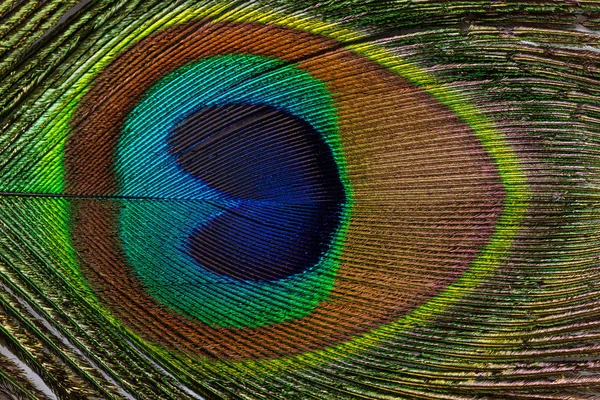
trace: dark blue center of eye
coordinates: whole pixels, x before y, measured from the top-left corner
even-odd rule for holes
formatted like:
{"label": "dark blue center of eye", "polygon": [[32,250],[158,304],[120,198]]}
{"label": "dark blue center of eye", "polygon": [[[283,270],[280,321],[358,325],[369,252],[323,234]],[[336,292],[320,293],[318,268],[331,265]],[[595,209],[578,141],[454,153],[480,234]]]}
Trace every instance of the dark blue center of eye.
{"label": "dark blue center of eye", "polygon": [[300,273],[316,265],[327,251],[340,224],[346,196],[331,149],[322,137],[309,123],[280,109],[265,105],[232,104],[223,106],[205,108],[189,115],[175,127],[169,138],[169,150],[176,158],[181,168],[218,191],[239,202],[236,207],[230,207],[206,224],[198,227],[188,239],[189,253],[202,268],[237,280],[274,281]]}

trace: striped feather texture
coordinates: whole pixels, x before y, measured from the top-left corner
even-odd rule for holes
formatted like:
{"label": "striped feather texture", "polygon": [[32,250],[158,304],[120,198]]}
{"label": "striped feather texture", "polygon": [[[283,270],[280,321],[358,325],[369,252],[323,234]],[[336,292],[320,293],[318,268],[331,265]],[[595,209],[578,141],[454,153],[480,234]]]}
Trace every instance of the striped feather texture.
{"label": "striped feather texture", "polygon": [[424,1],[177,0],[173,1],[11,0],[0,2],[0,399],[592,399],[600,398],[600,1]]}

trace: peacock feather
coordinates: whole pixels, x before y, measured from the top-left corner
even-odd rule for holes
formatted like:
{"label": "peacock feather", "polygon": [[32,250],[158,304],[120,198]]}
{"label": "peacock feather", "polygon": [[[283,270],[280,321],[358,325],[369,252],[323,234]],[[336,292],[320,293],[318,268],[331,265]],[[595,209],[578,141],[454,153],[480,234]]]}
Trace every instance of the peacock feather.
{"label": "peacock feather", "polygon": [[0,399],[600,399],[600,1],[461,1],[141,0],[3,0],[0,9]]}

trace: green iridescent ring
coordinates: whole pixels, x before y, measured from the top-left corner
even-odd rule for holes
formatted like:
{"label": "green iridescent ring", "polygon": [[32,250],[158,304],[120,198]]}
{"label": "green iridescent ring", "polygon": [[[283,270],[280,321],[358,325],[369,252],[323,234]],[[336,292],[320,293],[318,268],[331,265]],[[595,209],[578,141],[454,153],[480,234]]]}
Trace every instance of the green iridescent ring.
{"label": "green iridescent ring", "polygon": [[[55,138],[44,169],[32,170],[29,182],[18,190],[66,194],[78,199],[66,201],[58,212],[70,216],[70,225],[56,228],[56,240],[69,244],[67,269],[71,280],[82,288],[91,287],[88,296],[113,323],[124,324],[130,334],[165,357],[186,353],[205,365],[226,370],[234,359],[254,373],[351,353],[384,339],[388,333],[428,321],[477,285],[508,251],[529,196],[515,156],[502,137],[475,107],[416,67],[372,44],[339,46],[361,35],[322,23],[256,13],[212,17],[213,10],[201,8],[174,12],[151,26],[140,27],[107,50],[48,113],[45,136]],[[282,138],[271,154],[283,155],[273,165],[289,167],[291,177],[276,175],[279,186],[261,181],[245,186],[229,177],[199,176],[190,155],[208,142],[216,143],[206,121],[209,115],[225,115],[233,119],[250,112],[261,117],[274,115],[272,130],[249,130],[243,135]],[[255,249],[297,249],[280,232],[309,232],[297,241],[307,244],[320,231],[315,262],[286,262],[283,250],[271,251],[269,258],[280,262],[282,271],[264,279],[235,268],[219,271],[201,245],[211,235],[221,235],[226,227],[241,232],[247,227],[256,238]],[[246,160],[255,168],[250,154],[264,154],[247,142],[230,148],[239,156],[220,155],[204,161],[213,168],[218,158]],[[285,139],[275,120],[292,125],[299,139]],[[202,146],[185,144],[192,124]],[[436,149],[467,149],[460,160]],[[439,180],[434,172],[452,160],[452,165]],[[320,192],[338,179],[341,190]],[[269,215],[273,219],[262,232],[257,226]],[[430,157],[416,167],[413,160],[424,153]],[[243,250],[245,261],[257,258],[251,250]],[[322,181],[303,172],[319,169]],[[294,191],[300,182],[313,189]],[[484,215],[474,226],[473,215]],[[238,262],[228,255],[228,264]]]}

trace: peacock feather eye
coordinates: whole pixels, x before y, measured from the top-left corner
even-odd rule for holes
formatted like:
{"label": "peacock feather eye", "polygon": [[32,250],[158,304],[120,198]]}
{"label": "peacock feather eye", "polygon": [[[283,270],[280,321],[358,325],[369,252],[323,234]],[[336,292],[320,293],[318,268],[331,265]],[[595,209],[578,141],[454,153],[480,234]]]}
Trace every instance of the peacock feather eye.
{"label": "peacock feather eye", "polygon": [[0,6],[1,34],[6,44],[0,47],[0,305],[0,398],[101,399],[309,399],[561,399],[592,398],[598,391],[597,276],[598,265],[596,52],[598,7],[549,2],[498,4],[341,2],[259,1],[96,2],[86,1],[11,2]]}

